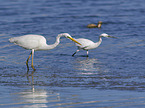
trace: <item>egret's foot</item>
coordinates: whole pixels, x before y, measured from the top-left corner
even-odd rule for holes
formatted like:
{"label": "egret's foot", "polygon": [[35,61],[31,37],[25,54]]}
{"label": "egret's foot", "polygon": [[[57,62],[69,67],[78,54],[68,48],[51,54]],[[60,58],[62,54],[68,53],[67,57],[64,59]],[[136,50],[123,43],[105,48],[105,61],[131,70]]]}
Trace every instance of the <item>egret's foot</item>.
{"label": "egret's foot", "polygon": [[27,64],[27,75],[29,72],[29,66]]}
{"label": "egret's foot", "polygon": [[36,71],[36,70],[33,65],[31,66],[34,71]]}
{"label": "egret's foot", "polygon": [[76,52],[72,55],[73,57],[76,53]]}
{"label": "egret's foot", "polygon": [[72,56],[74,57],[74,53]]}
{"label": "egret's foot", "polygon": [[34,73],[36,70],[34,67],[33,69]]}
{"label": "egret's foot", "polygon": [[27,69],[27,75],[29,73],[29,69]]}

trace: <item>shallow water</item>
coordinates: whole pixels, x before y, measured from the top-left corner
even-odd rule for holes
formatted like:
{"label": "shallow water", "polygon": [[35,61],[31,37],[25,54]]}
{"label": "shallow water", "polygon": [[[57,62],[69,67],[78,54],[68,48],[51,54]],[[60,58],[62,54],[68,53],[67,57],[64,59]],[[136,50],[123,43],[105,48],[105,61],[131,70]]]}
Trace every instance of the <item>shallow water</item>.
{"label": "shallow water", "polygon": [[[112,0],[109,1],[105,0],[84,0],[75,0],[71,1],[61,0],[62,1],[56,0],[51,1],[45,0],[19,0],[12,1],[10,0],[1,0],[0,3],[0,59],[1,60],[0,65],[0,107],[5,108],[11,107],[16,108],[25,108],[57,107],[62,108],[75,107],[79,108],[104,107],[115,107],[124,108],[128,107],[133,108],[139,107],[144,108],[145,104],[145,98],[144,94],[145,90],[145,59],[144,55],[145,39],[144,35],[145,23],[144,18],[145,20],[145,1],[141,0],[137,1],[123,0],[118,1]],[[27,69],[25,63],[30,51],[8,42],[8,39],[12,37],[28,34],[39,34],[45,36],[49,44],[55,43],[55,38],[57,34],[67,32],[75,38],[81,37],[90,39],[97,42],[99,34],[104,33],[104,32],[116,37],[118,39],[104,38],[102,44],[96,49],[89,51],[89,57],[86,57],[86,51],[80,51],[73,57],[71,56],[76,50],[74,43],[64,38],[61,39],[61,43],[55,49],[47,51],[36,51],[35,53],[34,60],[35,72],[30,68],[29,74],[27,74]],[[101,20],[103,23],[101,29],[93,28],[92,29],[85,27],[90,23],[96,23]]]}

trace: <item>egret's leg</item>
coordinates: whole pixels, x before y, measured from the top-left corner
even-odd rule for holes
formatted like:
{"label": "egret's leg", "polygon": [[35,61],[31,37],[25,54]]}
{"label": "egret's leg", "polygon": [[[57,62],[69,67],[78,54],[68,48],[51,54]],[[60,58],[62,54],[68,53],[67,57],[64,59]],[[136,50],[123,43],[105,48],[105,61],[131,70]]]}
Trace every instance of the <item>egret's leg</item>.
{"label": "egret's leg", "polygon": [[89,51],[87,49],[87,56],[88,58]]}
{"label": "egret's leg", "polygon": [[80,51],[79,49],[72,55],[73,57],[76,53]]}
{"label": "egret's leg", "polygon": [[31,52],[26,62],[27,67],[27,71],[29,71],[29,69],[28,62],[32,54],[32,52]]}
{"label": "egret's leg", "polygon": [[33,65],[33,61],[34,53],[34,49],[32,49],[32,61],[31,66],[35,72],[35,70],[36,70]]}

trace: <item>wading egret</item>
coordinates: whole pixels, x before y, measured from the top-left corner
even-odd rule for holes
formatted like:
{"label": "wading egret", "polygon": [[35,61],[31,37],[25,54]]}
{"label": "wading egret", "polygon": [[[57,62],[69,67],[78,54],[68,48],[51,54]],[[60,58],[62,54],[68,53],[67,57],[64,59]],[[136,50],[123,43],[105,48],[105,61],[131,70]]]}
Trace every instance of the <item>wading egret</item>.
{"label": "wading egret", "polygon": [[102,41],[102,37],[107,37],[116,38],[105,33],[101,34],[99,37],[99,41],[97,42],[96,43],[90,40],[84,38],[74,39],[82,45],[77,44],[75,45],[79,48],[78,49],[72,56],[73,56],[79,51],[82,49],[87,51],[87,57],[88,55],[88,50],[96,48],[100,45]]}
{"label": "wading egret", "polygon": [[34,51],[43,50],[49,50],[55,48],[60,42],[60,37],[65,37],[72,40],[73,41],[81,45],[81,44],[74,39],[67,33],[61,33],[63,34],[58,34],[58,36],[56,38],[56,42],[54,44],[48,45],[47,45],[45,37],[44,37],[40,35],[35,35],[31,34],[18,37],[14,37],[9,39],[10,42],[22,47],[26,49],[31,50],[31,52],[26,62],[27,68],[29,72],[29,69],[28,62],[32,54],[32,59],[31,66],[35,72],[35,69],[33,65],[33,63]]}

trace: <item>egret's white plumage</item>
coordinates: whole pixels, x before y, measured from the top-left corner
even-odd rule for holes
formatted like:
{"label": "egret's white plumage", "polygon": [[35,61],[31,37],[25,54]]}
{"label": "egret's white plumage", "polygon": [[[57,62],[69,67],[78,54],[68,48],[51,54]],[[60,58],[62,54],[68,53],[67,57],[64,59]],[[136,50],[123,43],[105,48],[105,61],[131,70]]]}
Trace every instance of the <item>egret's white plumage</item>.
{"label": "egret's white plumage", "polygon": [[82,45],[80,45],[76,43],[76,45],[78,48],[78,50],[71,56],[73,56],[79,51],[82,49],[87,51],[87,57],[88,55],[88,50],[96,48],[101,44],[102,40],[101,36],[102,37],[110,37],[115,38],[112,36],[107,35],[109,34],[104,33],[99,36],[99,41],[98,42],[94,42],[88,39],[83,38],[75,39],[75,40],[81,44]]}
{"label": "egret's white plumage", "polygon": [[46,42],[46,41],[45,37],[44,37],[40,35],[35,35],[31,34],[18,37],[14,37],[9,39],[10,42],[20,46],[26,49],[32,50],[26,62],[26,64],[29,71],[28,62],[32,54],[32,62],[31,66],[33,69],[34,71],[35,69],[33,65],[33,61],[34,51],[37,50],[49,50],[54,48],[60,43],[60,39],[61,37],[65,37],[72,40],[73,41],[79,44],[81,44],[74,39],[67,33],[61,33],[63,34],[59,34],[56,38],[56,42],[54,44],[48,45]]}

